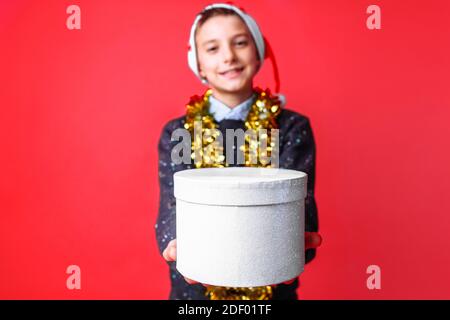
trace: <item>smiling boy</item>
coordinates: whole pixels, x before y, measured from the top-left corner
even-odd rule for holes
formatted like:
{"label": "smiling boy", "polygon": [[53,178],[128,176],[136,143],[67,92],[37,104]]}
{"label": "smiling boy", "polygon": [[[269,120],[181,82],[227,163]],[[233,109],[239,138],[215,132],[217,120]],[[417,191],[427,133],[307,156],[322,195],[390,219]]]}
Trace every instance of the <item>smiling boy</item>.
{"label": "smiling boy", "polygon": [[260,60],[257,56],[256,46],[248,29],[239,17],[235,15],[217,15],[201,23],[201,19],[196,33],[197,52],[199,67],[199,75],[208,82],[213,91],[213,97],[221,102],[230,108],[233,108],[250,98],[253,94],[253,79],[259,69],[261,64]]}
{"label": "smiling boy", "polygon": [[[158,220],[155,227],[160,251],[169,264],[171,279],[170,299],[207,299],[204,286],[182,276],[175,268],[176,252],[176,210],[173,186],[173,173],[182,170],[207,166],[203,163],[175,164],[171,158],[171,152],[177,141],[171,141],[172,132],[180,128],[192,129],[192,119],[202,119],[205,129],[216,128],[225,136],[226,129],[279,129],[279,167],[301,171],[308,173],[307,194],[305,202],[305,263],[310,262],[315,256],[315,248],[321,244],[321,237],[317,234],[318,228],[317,206],[314,197],[315,165],[315,142],[308,118],[296,112],[281,107],[281,101],[268,90],[264,91],[253,87],[253,79],[261,67],[266,56],[265,43],[259,28],[251,17],[236,7],[228,4],[215,4],[205,8],[197,17],[191,30],[190,49],[188,56],[189,66],[201,81],[209,86],[209,90],[201,97],[193,97],[187,106],[186,115],[170,121],[163,128],[158,147],[159,157],[160,200]],[[270,299],[297,299],[296,290],[298,286],[298,278],[291,281],[269,287],[270,295],[264,296]],[[236,153],[240,150],[238,146],[233,148]]]}

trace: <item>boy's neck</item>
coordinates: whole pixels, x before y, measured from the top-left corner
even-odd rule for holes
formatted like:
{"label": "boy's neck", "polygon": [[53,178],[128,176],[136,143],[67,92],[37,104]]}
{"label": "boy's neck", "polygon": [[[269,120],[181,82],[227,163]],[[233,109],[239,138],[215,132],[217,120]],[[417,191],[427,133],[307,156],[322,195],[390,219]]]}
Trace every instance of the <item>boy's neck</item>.
{"label": "boy's neck", "polygon": [[253,90],[251,87],[250,90],[242,91],[244,92],[234,93],[229,93],[216,90],[213,89],[212,96],[213,94],[214,98],[220,101],[230,108],[232,109],[248,99],[253,95]]}

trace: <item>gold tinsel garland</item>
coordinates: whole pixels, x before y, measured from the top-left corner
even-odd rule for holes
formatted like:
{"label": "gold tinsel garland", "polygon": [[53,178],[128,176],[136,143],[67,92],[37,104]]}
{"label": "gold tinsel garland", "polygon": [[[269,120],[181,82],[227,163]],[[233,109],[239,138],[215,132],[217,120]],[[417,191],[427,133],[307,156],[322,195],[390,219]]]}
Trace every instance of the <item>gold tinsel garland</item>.
{"label": "gold tinsel garland", "polygon": [[[219,125],[209,111],[209,98],[212,94],[212,90],[208,89],[203,96],[193,96],[186,107],[186,120],[184,125],[185,129],[189,130],[192,138],[192,150],[191,157],[196,168],[213,167],[227,167],[230,165],[225,161],[222,144],[215,139],[222,133],[218,130]],[[272,96],[268,88],[264,91],[259,88],[253,88],[257,94],[257,98],[251,107],[245,121],[245,128],[254,130],[258,134],[260,129],[266,129],[265,133],[259,135],[259,139],[255,139],[250,135],[245,134],[245,141],[244,145],[240,147],[244,154],[245,166],[258,167],[267,167],[271,165],[268,160],[271,156],[272,152],[278,147],[276,141],[272,141],[271,129],[277,129],[278,125],[276,119],[281,111],[280,101],[276,96]],[[272,286],[241,288],[233,288],[227,287],[207,286],[206,295],[212,300],[268,300],[272,298]],[[199,125],[201,122],[201,132]]]}
{"label": "gold tinsel garland", "polygon": [[[193,96],[186,107],[186,120],[184,125],[185,129],[189,130],[192,138],[192,152],[191,157],[196,168],[209,167],[225,167],[229,166],[226,162],[223,153],[223,146],[217,139],[220,134],[219,127],[214,118],[209,112],[209,98],[212,93],[211,88],[202,96]],[[271,142],[271,129],[278,129],[276,118],[281,111],[279,98],[271,95],[268,89],[264,91],[258,88],[253,89],[258,95],[255,101],[251,107],[245,121],[245,129],[251,129],[257,135],[260,129],[265,129],[266,133],[260,134],[258,138],[245,134],[245,144],[239,148],[244,151],[245,166],[261,167],[265,167],[270,165],[268,160],[271,156],[272,151],[278,147],[275,142]],[[258,156],[258,150],[262,151]]]}

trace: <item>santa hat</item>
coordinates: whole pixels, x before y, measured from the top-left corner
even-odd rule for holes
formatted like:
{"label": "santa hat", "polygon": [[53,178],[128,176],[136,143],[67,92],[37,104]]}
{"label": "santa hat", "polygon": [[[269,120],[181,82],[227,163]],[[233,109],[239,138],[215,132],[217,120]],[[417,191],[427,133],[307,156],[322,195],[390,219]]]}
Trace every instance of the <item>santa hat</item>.
{"label": "santa hat", "polygon": [[[188,61],[189,67],[194,73],[203,83],[207,83],[206,79],[203,79],[200,74],[198,68],[197,53],[195,41],[195,33],[200,19],[205,11],[217,8],[223,8],[231,10],[237,14],[244,22],[247,26],[254,40],[261,63],[260,67],[261,67],[265,58],[269,58],[272,63],[275,81],[275,93],[279,92],[280,83],[278,70],[273,52],[269,44],[262,34],[255,20],[242,9],[228,3],[216,3],[206,6],[203,10],[196,18],[191,28],[189,40]],[[279,95],[280,100],[285,100],[284,96]]]}

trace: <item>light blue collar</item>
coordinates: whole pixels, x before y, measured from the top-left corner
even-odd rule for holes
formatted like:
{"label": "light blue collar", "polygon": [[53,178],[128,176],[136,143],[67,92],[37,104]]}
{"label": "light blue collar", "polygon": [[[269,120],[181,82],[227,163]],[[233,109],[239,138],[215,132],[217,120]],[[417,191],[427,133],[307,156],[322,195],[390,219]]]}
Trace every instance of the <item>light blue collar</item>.
{"label": "light blue collar", "polygon": [[209,98],[210,108],[209,106],[209,111],[213,116],[216,121],[219,122],[225,119],[232,120],[237,120],[244,121],[247,117],[249,111],[254,101],[256,94],[255,94],[240,104],[233,108],[230,108],[226,105],[211,95]]}

